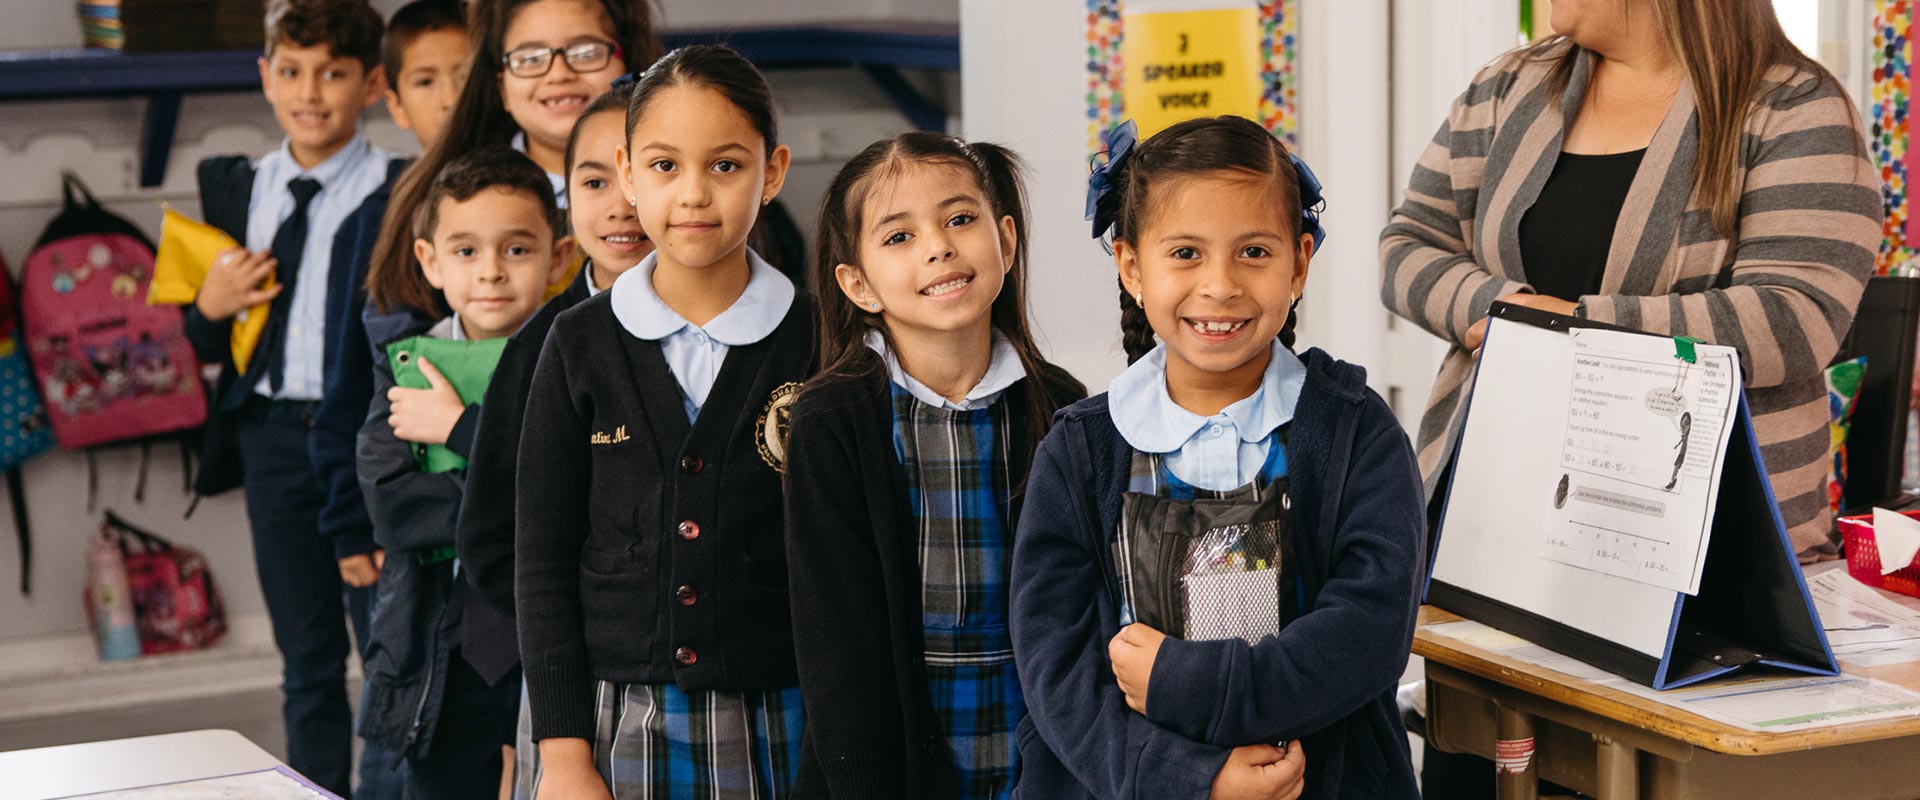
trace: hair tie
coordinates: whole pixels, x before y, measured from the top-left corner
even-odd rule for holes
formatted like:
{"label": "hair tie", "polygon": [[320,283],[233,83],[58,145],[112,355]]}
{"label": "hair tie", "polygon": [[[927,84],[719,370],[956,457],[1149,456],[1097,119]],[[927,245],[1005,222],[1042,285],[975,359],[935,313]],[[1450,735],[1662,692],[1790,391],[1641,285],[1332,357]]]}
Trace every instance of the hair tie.
{"label": "hair tie", "polygon": [[1327,234],[1320,216],[1326,205],[1321,184],[1309,166],[1296,154],[1290,152],[1289,157],[1296,171],[1299,186],[1303,232],[1310,234],[1313,238],[1315,254],[1319,252]]}
{"label": "hair tie", "polygon": [[635,71],[630,71],[614,79],[610,86],[610,90],[621,91],[628,90],[639,82],[642,73]]}
{"label": "hair tie", "polygon": [[1119,201],[1116,174],[1137,143],[1137,125],[1130,119],[1113,126],[1101,136],[1105,147],[1091,158],[1084,219],[1092,221],[1092,238],[1100,239],[1117,222]]}

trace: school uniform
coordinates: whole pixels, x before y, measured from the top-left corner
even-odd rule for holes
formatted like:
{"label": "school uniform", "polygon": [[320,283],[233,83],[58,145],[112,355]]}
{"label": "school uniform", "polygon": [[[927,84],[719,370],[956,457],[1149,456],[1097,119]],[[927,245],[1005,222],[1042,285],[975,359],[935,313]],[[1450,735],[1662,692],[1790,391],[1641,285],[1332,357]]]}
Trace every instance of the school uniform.
{"label": "school uniform", "polygon": [[652,290],[653,256],[621,276],[609,290],[557,316],[537,365],[521,434],[516,541],[517,611],[534,740],[576,736],[594,743],[596,763],[616,799],[661,795],[727,798],[785,796],[796,765],[803,717],[793,658],[779,481],[790,402],[816,362],[814,311],[785,278],[750,250],[751,279],[738,301],[701,327],[677,316]]}
{"label": "school uniform", "polygon": [[1026,410],[1031,392],[1043,392],[1057,408],[1086,396],[1082,385],[1051,364],[1029,377],[1009,342],[996,334],[989,369],[960,403],[946,399],[907,375],[876,333],[868,338],[871,360],[849,372],[816,377],[795,405],[788,477],[788,547],[798,664],[809,717],[797,794],[841,798],[1005,797],[1019,769],[1012,733],[1026,713],[1008,636],[1007,565],[1028,464]]}
{"label": "school uniform", "polygon": [[[396,386],[390,371],[376,376],[372,406],[357,443],[359,479],[378,542],[387,552],[380,579],[366,666],[366,703],[360,732],[405,761],[408,798],[470,798],[496,794],[501,772],[499,744],[511,735],[517,706],[517,684],[488,685],[463,658],[459,636],[462,615],[460,566],[451,549],[466,476],[460,471],[433,474],[421,471],[414,460],[415,445],[394,437],[386,391]],[[427,337],[462,340],[457,314],[432,326]]]}
{"label": "school uniform", "polygon": [[340,275],[353,269],[332,259],[344,219],[385,179],[392,156],[357,134],[343,149],[312,169],[301,169],[285,144],[254,163],[238,156],[203,160],[198,171],[204,215],[251,250],[272,250],[279,263],[277,277],[285,288],[271,303],[269,319],[246,374],[235,369],[230,350],[231,320],[210,321],[192,305],[185,307],[185,332],[203,363],[220,365],[195,490],[211,495],[245,484],[256,564],[278,646],[284,658],[285,713],[289,764],[331,791],[346,793],[351,759],[351,714],[346,700],[345,665],[349,644],[344,620],[350,609],[357,630],[365,632],[367,591],[344,590],[335,559],[373,550],[371,536],[363,532],[328,540],[315,525],[328,496],[309,459],[310,437],[328,355],[325,309]]}
{"label": "school uniform", "polygon": [[[1199,417],[1173,404],[1165,389],[1164,350],[1155,350],[1116,380],[1111,391],[1066,408],[1036,454],[1014,552],[1012,575],[1012,635],[1030,715],[1017,736],[1022,766],[1018,796],[1033,798],[1206,797],[1232,746],[1297,740],[1305,749],[1307,798],[1417,797],[1405,734],[1394,706],[1393,690],[1408,658],[1425,565],[1420,480],[1408,440],[1384,402],[1365,386],[1364,370],[1312,349],[1300,360],[1276,343],[1259,391],[1212,417]],[[1109,641],[1130,619],[1148,620],[1154,592],[1123,580],[1142,561],[1125,551],[1136,535],[1192,535],[1179,520],[1243,512],[1249,531],[1275,530],[1284,544],[1278,632],[1250,644],[1238,637],[1202,642],[1168,637],[1158,651],[1144,715],[1128,710],[1105,654]]]}

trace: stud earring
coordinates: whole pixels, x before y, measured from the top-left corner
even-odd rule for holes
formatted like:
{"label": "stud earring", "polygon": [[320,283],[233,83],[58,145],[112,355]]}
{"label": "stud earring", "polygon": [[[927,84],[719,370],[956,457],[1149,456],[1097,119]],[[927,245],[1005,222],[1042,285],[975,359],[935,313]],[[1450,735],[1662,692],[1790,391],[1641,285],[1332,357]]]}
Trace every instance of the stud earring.
{"label": "stud earring", "polygon": [[763,197],[762,202],[763,207],[770,205],[773,198],[769,196],[765,196],[767,197]]}
{"label": "stud earring", "polygon": [[1137,307],[1144,309],[1143,293],[1137,293],[1133,296],[1135,297]]}

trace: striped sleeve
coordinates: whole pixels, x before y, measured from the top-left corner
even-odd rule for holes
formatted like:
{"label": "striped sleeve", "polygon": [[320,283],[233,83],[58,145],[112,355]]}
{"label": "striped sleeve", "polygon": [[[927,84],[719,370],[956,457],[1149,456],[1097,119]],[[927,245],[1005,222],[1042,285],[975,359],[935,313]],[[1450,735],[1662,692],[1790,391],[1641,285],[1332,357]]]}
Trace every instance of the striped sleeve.
{"label": "striped sleeve", "polygon": [[1489,66],[1453,104],[1451,112],[1415,164],[1401,204],[1393,212],[1380,237],[1382,301],[1389,310],[1457,346],[1463,344],[1468,329],[1482,317],[1493,300],[1531,288],[1489,271],[1478,263],[1472,254],[1471,231],[1483,166],[1493,137],[1494,101],[1513,84],[1514,73]]}
{"label": "striped sleeve", "polygon": [[[1739,349],[1751,388],[1775,386],[1816,374],[1833,358],[1849,328],[1874,263],[1881,232],[1880,180],[1867,154],[1859,119],[1843,91],[1825,78],[1801,72],[1762,102],[1748,125],[1746,172],[1728,270],[1716,286],[1702,291],[1651,296],[1601,295],[1581,298],[1580,315],[1664,335],[1688,335]],[[1676,248],[1697,244],[1678,241]]]}

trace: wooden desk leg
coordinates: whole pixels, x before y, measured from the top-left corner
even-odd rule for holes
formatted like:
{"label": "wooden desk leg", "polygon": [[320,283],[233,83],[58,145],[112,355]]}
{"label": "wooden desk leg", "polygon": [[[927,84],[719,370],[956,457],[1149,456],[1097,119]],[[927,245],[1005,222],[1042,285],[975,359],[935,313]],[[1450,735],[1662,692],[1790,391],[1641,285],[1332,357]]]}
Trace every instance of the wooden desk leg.
{"label": "wooden desk leg", "polygon": [[1495,747],[1496,795],[1499,800],[1537,800],[1537,769],[1533,757],[1535,748],[1533,719],[1524,712],[1496,703],[1495,726],[1496,738]]}
{"label": "wooden desk leg", "polygon": [[1637,750],[1627,744],[1602,736],[1595,736],[1597,755],[1597,800],[1638,800],[1638,787]]}

